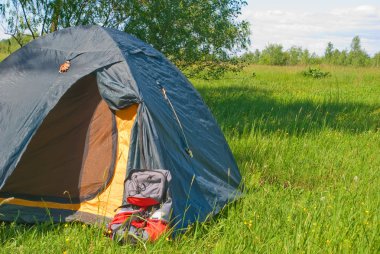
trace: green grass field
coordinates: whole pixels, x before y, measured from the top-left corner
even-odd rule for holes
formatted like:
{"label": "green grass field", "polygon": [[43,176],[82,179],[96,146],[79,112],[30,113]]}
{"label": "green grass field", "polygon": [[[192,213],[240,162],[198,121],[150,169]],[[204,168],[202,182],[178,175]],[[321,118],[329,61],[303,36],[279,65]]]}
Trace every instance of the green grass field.
{"label": "green grass field", "polygon": [[11,40],[0,40],[0,62],[6,58],[10,53],[15,51],[20,47],[14,39],[9,39]]}
{"label": "green grass field", "polygon": [[8,54],[0,52],[0,62],[8,56]]}
{"label": "green grass field", "polygon": [[163,238],[156,244],[141,244],[136,247],[118,246],[103,236],[102,229],[76,224],[22,226],[13,224],[0,224],[0,235],[1,253],[207,253],[380,253],[380,69],[321,66],[322,70],[331,72],[332,76],[320,80],[304,77],[300,74],[306,67],[250,66],[237,75],[232,74],[218,81],[192,80],[215,116],[223,131],[235,156],[244,179],[245,189],[243,198],[226,207],[220,215],[205,223],[194,225],[185,234],[174,239]]}

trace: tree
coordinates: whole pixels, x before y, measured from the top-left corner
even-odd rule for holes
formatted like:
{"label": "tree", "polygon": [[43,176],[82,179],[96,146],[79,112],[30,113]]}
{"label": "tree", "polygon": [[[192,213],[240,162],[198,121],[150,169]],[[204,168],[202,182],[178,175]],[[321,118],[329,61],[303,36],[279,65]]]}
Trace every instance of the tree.
{"label": "tree", "polygon": [[251,52],[244,53],[240,58],[240,60],[248,64],[255,64],[259,62],[261,53],[260,52],[257,48],[253,53]]}
{"label": "tree", "polygon": [[301,64],[305,65],[310,64],[310,53],[308,49],[304,49],[302,53],[301,60]]}
{"label": "tree", "polygon": [[261,53],[259,49],[256,49],[254,52],[254,59],[255,63],[258,63],[260,59]]}
{"label": "tree", "polygon": [[336,53],[337,57],[336,60],[338,65],[349,65],[350,63],[349,56],[349,52],[348,54],[347,50],[342,50],[340,53],[339,50],[337,50],[337,55]]}
{"label": "tree", "polygon": [[[238,20],[242,6],[248,4],[243,0],[128,0],[124,1],[110,0],[89,0],[85,1],[73,0],[7,0],[4,16],[6,31],[15,38],[20,38],[23,34],[28,34],[34,38],[63,28],[80,25],[95,24],[113,28],[127,32],[149,43],[163,53],[180,67],[184,68],[195,65],[204,68],[229,68],[225,63],[233,53],[246,48],[250,44],[249,37],[249,23],[243,20]],[[23,45],[23,41],[19,40],[20,45]]]}
{"label": "tree", "polygon": [[362,50],[361,47],[361,43],[360,38],[359,36],[355,36],[352,40],[351,45],[351,51],[356,52],[358,52]]}
{"label": "tree", "polygon": [[310,64],[321,64],[322,62],[322,58],[318,56],[314,51],[310,56],[309,61]]}
{"label": "tree", "polygon": [[299,64],[302,58],[302,56],[303,52],[301,47],[293,46],[287,51],[288,55],[288,64],[291,65],[295,65]]}
{"label": "tree", "polygon": [[372,65],[375,67],[380,67],[380,52],[379,52],[375,54],[372,60]]}
{"label": "tree", "polygon": [[283,50],[283,46],[280,44],[268,44],[265,49],[262,51],[260,59],[260,63],[264,64],[275,65],[285,65],[287,62],[288,57],[286,53]]}
{"label": "tree", "polygon": [[352,40],[351,45],[351,49],[348,56],[348,60],[351,65],[358,66],[365,66],[369,64],[370,57],[368,55],[362,48],[361,45],[360,37],[359,36],[355,36]]}
{"label": "tree", "polygon": [[334,47],[332,43],[333,42],[328,42],[327,46],[325,50],[325,56],[324,54],[325,60],[328,62],[326,63],[331,63],[333,59],[332,60]]}

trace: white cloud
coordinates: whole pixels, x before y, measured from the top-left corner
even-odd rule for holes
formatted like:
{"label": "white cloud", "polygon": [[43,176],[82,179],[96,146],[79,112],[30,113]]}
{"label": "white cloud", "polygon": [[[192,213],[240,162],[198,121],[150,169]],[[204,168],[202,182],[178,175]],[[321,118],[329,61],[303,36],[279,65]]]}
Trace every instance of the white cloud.
{"label": "white cloud", "polygon": [[322,55],[326,46],[330,40],[338,49],[348,49],[351,41],[355,35],[359,35],[362,40],[362,46],[371,54],[380,51],[380,7],[369,5],[363,5],[352,8],[331,9],[330,11],[320,12],[312,12],[290,11],[277,10],[253,11],[247,8],[243,12],[242,18],[250,22],[252,31],[252,49],[258,48],[262,49],[269,43],[279,43],[288,48],[294,45],[301,46]]}

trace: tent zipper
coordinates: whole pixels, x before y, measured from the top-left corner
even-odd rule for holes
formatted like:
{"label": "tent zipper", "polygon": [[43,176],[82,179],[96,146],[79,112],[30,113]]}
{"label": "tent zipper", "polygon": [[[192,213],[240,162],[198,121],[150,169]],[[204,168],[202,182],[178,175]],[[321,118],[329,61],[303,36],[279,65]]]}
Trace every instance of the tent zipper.
{"label": "tent zipper", "polygon": [[186,137],[185,133],[183,129],[183,127],[173,106],[169,98],[166,93],[166,91],[164,87],[161,87],[161,91],[165,99],[168,103],[171,108],[172,111],[180,128],[181,132],[185,142],[186,146],[185,150],[188,155],[192,158],[193,158],[193,154],[188,143],[188,141]]}

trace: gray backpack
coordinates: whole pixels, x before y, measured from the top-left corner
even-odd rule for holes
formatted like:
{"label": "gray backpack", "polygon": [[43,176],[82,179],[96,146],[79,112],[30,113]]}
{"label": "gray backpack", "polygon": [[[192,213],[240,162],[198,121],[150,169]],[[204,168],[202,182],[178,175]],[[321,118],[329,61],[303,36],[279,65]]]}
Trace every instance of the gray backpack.
{"label": "gray backpack", "polygon": [[130,171],[124,185],[124,195],[123,204],[119,212],[115,214],[114,218],[108,226],[109,237],[121,243],[136,243],[138,238],[142,240],[156,240],[164,233],[168,230],[171,212],[172,201],[169,192],[169,188],[171,176],[169,171],[163,169],[147,170],[135,169]]}

